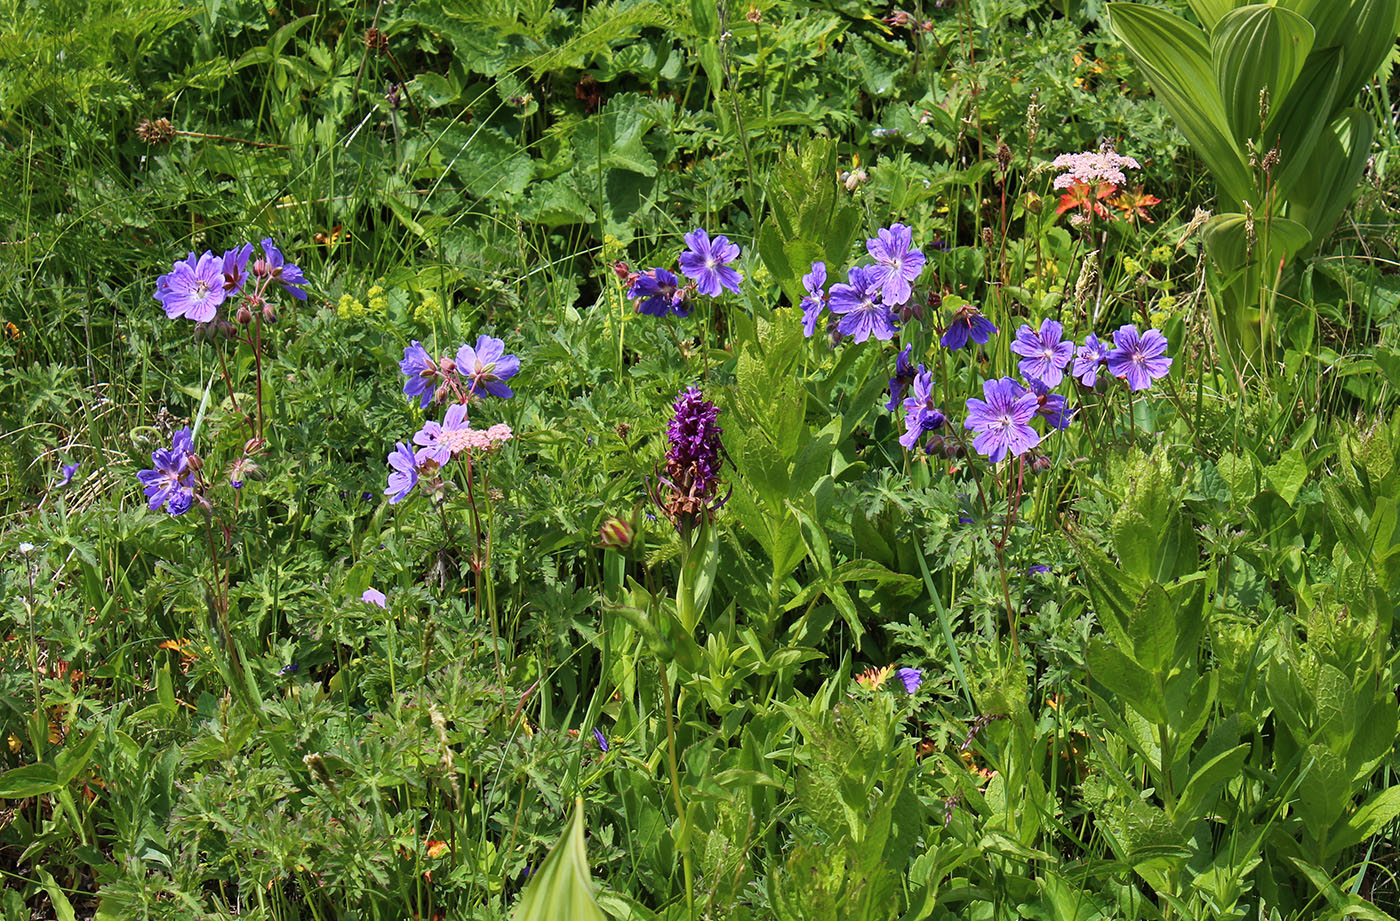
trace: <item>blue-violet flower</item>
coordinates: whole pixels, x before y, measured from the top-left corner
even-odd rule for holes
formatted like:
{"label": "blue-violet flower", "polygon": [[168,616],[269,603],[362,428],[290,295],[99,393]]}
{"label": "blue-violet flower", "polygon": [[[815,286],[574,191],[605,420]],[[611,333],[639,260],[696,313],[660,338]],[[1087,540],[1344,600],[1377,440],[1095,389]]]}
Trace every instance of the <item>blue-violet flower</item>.
{"label": "blue-violet flower", "polygon": [[842,317],[836,329],[840,334],[852,336],[857,343],[862,343],[873,334],[878,340],[887,341],[894,337],[898,329],[893,311],[879,299],[882,279],[879,270],[874,267],[856,266],[848,271],[848,284],[836,284],[831,287],[829,305],[831,312]]}
{"label": "blue-violet flower", "polygon": [[1055,320],[1045,319],[1041,324],[1038,333],[1025,323],[1018,329],[1015,340],[1009,348],[1014,353],[1024,357],[1018,366],[1023,376],[1041,381],[1048,387],[1057,386],[1063,378],[1063,370],[1073,358],[1075,346],[1072,341],[1063,340],[1063,326]]}
{"label": "blue-violet flower", "polygon": [[684,236],[688,249],[679,255],[679,264],[683,274],[696,282],[698,293],[712,297],[719,296],[724,287],[737,294],[743,275],[727,265],[740,257],[740,248],[722,235],[716,235],[712,240],[704,229],[697,229]]}
{"label": "blue-violet flower", "polygon": [[912,293],[912,284],[921,274],[925,264],[925,255],[912,244],[912,229],[901,223],[896,223],[887,228],[882,228],[877,233],[877,237],[867,240],[866,246],[869,253],[875,260],[883,301],[890,306],[899,306],[908,301]]}
{"label": "blue-violet flower", "polygon": [[1136,326],[1130,324],[1122,327],[1114,332],[1113,337],[1116,348],[1110,351],[1106,361],[1109,373],[1116,377],[1125,379],[1130,389],[1136,391],[1148,389],[1152,381],[1166,376],[1173,359],[1164,355],[1169,343],[1164,335],[1155,329],[1150,329],[1139,336]]}
{"label": "blue-violet flower", "polygon": [[977,432],[972,447],[995,464],[1007,456],[1018,456],[1029,451],[1039,443],[1041,436],[1028,424],[1037,412],[1039,402],[1035,394],[1027,391],[1010,377],[984,381],[983,389],[985,401],[974,398],[967,399],[968,416],[964,427]]}

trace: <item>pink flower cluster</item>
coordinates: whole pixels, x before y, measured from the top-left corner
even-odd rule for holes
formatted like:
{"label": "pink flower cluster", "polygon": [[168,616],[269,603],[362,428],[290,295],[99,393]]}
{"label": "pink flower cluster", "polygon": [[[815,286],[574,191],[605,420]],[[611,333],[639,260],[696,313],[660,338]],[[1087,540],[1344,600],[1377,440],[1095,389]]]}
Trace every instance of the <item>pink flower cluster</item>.
{"label": "pink flower cluster", "polygon": [[1058,190],[1068,189],[1077,184],[1092,185],[1102,182],[1121,187],[1127,180],[1122,170],[1126,168],[1138,170],[1140,165],[1134,158],[1122,155],[1110,149],[1058,155],[1052,163],[1053,168],[1065,171],[1054,180],[1053,187]]}

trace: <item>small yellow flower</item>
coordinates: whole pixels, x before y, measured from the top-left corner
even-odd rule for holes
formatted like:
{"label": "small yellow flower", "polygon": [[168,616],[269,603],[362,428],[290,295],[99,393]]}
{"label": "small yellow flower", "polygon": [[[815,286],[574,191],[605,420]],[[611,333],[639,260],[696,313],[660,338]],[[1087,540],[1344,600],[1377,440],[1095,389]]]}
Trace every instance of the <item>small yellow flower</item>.
{"label": "small yellow flower", "polygon": [[1130,274],[1135,275],[1143,272],[1143,267],[1137,260],[1130,256],[1124,256],[1122,262],[1125,271]]}

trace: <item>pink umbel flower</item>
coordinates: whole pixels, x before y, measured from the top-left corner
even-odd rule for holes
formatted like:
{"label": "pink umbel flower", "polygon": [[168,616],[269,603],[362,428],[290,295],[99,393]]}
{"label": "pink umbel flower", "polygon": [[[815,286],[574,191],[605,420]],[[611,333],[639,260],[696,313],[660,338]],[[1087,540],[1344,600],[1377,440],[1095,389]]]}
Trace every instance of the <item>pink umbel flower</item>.
{"label": "pink umbel flower", "polygon": [[1055,169],[1064,171],[1054,180],[1053,187],[1058,190],[1068,189],[1077,184],[1092,186],[1102,182],[1121,187],[1126,181],[1123,168],[1138,170],[1141,165],[1133,158],[1119,154],[1110,148],[1057,156],[1051,165]]}

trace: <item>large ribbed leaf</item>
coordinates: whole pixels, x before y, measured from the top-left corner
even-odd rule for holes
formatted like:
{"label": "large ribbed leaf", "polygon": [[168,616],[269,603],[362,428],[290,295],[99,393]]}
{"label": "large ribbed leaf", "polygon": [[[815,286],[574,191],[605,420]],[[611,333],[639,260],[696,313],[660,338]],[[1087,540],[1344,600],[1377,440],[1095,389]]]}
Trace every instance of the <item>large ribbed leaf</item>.
{"label": "large ribbed leaf", "polygon": [[583,801],[579,797],[571,824],[531,880],[516,906],[514,921],[604,921],[604,916],[593,896],[584,840]]}
{"label": "large ribbed leaf", "polygon": [[1210,35],[1211,64],[1224,109],[1226,120],[1237,142],[1262,138],[1261,92],[1269,92],[1270,108],[1283,101],[1299,76],[1313,44],[1314,30],[1307,20],[1295,12],[1265,4],[1252,4],[1232,11],[1218,21]]}
{"label": "large ribbed leaf", "polygon": [[1208,33],[1219,20],[1232,10],[1242,5],[1234,0],[1188,0],[1188,4]]}
{"label": "large ribbed leaf", "polygon": [[[1208,252],[1225,272],[1244,268],[1250,261],[1268,266],[1273,271],[1279,259],[1290,259],[1311,242],[1311,235],[1303,225],[1293,220],[1275,217],[1266,225],[1262,215],[1258,215],[1254,221],[1252,243],[1250,239],[1249,217],[1239,213],[1226,213],[1214,217],[1206,224],[1203,232]],[[1264,240],[1267,234],[1267,254]]]}
{"label": "large ribbed leaf", "polygon": [[1319,245],[1351,201],[1366,165],[1376,130],[1370,115],[1359,109],[1353,108],[1344,111],[1341,118],[1334,122],[1315,147],[1298,181],[1283,191],[1290,204],[1289,216],[1305,225]]}
{"label": "large ribbed leaf", "polygon": [[1394,45],[1400,23],[1400,0],[1279,0],[1279,6],[1299,13],[1313,25],[1316,34],[1314,47],[1319,49],[1333,47],[1343,48],[1344,56],[1338,98],[1343,104],[1351,103],[1362,88],[1375,74]]}
{"label": "large ribbed leaf", "polygon": [[1124,42],[1183,133],[1215,177],[1221,193],[1234,204],[1259,197],[1241,150],[1232,139],[1211,66],[1205,33],[1184,20],[1162,10],[1134,3],[1109,3],[1111,30]]}
{"label": "large ribbed leaf", "polygon": [[1264,151],[1277,147],[1280,157],[1280,165],[1274,172],[1275,181],[1281,189],[1289,189],[1304,177],[1317,142],[1328,132],[1335,117],[1340,83],[1342,51],[1336,47],[1313,51],[1288,96],[1282,100],[1275,99],[1270,123],[1260,147]]}

